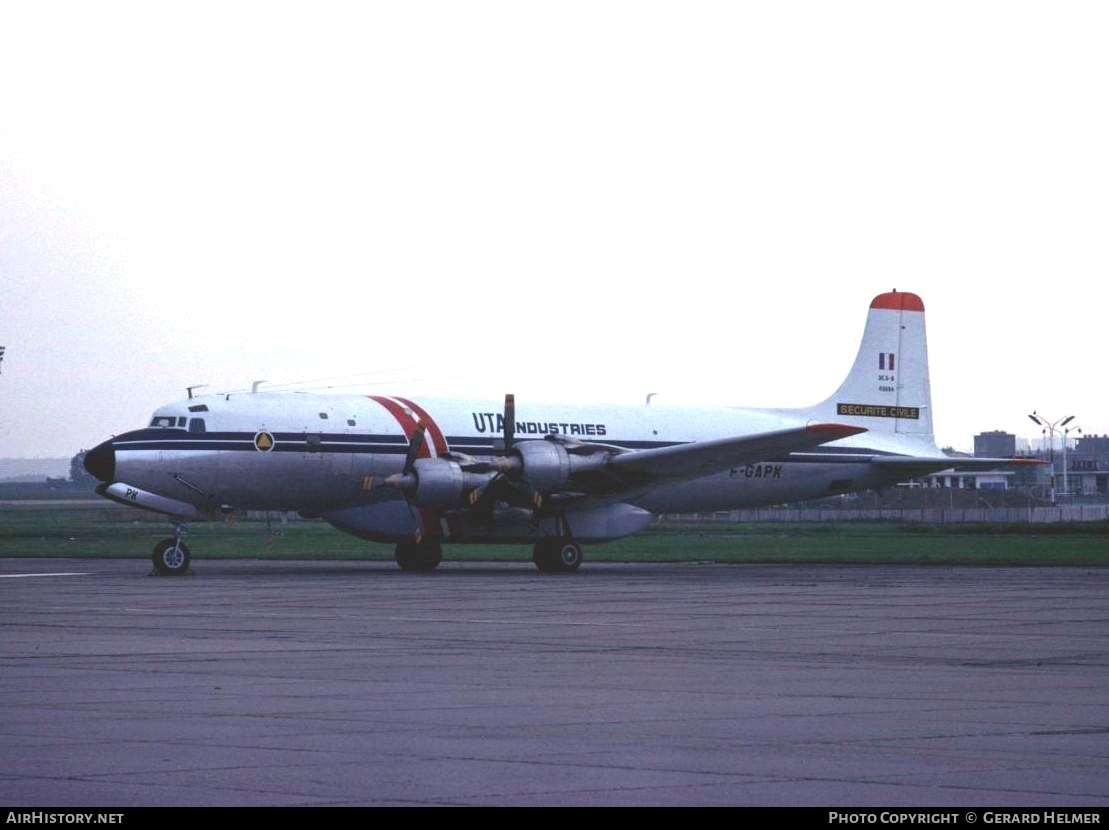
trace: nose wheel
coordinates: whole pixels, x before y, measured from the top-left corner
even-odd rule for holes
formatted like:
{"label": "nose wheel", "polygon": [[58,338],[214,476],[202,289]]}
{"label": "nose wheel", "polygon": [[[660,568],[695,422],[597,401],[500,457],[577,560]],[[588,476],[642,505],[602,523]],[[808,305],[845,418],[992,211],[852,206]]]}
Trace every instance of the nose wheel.
{"label": "nose wheel", "polygon": [[153,548],[152,561],[156,573],[163,576],[182,576],[188,571],[191,559],[189,547],[180,540],[185,528],[178,526],[175,530],[175,536],[161,541]]}

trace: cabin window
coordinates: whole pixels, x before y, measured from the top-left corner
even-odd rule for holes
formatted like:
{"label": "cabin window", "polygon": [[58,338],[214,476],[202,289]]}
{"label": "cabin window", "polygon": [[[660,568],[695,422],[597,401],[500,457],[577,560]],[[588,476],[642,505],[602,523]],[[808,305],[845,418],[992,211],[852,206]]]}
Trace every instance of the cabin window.
{"label": "cabin window", "polygon": [[193,418],[189,421],[188,432],[196,434],[206,432],[206,425],[203,418]]}
{"label": "cabin window", "polygon": [[322,419],[327,420],[329,416],[328,417],[328,413],[324,412],[320,412],[319,414],[319,418]]}
{"label": "cabin window", "polygon": [[346,422],[349,427],[355,427],[356,423],[354,419],[347,419],[347,422]]}

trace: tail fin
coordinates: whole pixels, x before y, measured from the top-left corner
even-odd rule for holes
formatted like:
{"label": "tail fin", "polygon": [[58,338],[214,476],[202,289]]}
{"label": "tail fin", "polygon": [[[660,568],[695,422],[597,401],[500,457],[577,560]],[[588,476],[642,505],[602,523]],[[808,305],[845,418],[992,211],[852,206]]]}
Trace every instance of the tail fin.
{"label": "tail fin", "polygon": [[917,294],[896,291],[878,295],[871,303],[862,340],[854,365],[840,388],[827,400],[805,411],[816,419],[863,426],[872,432],[890,433],[931,439],[933,431],[928,361],[923,302]]}

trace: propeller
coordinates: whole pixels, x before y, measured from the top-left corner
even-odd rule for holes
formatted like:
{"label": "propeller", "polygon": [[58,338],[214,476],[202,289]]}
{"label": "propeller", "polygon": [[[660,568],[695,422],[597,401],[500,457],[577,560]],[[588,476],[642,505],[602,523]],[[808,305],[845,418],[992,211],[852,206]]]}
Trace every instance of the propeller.
{"label": "propeller", "polygon": [[[414,464],[425,442],[426,425],[422,422],[418,422],[417,427],[410,440],[402,474],[410,483],[412,490],[419,484],[414,472]],[[420,518],[406,494],[405,500],[408,504],[409,511],[413,519],[414,529],[414,541],[418,546],[422,540],[422,535]]]}
{"label": "propeller", "polygon": [[[445,453],[441,458],[459,465],[467,476],[489,476],[465,495],[470,509],[478,521],[493,526],[493,512],[497,502],[501,501],[538,511],[544,506],[545,495],[522,478],[523,462],[519,454],[513,454],[515,442],[515,402],[513,394],[506,394],[502,422],[503,448],[495,445],[494,452],[498,454],[490,460],[479,460],[461,453]],[[412,498],[422,484],[416,470],[416,464],[426,442],[426,425],[419,421],[410,438],[402,471],[386,478],[382,485],[401,490],[412,509]]]}
{"label": "propeller", "polygon": [[413,519],[415,544],[419,544],[423,538],[420,528],[420,519],[409,498],[409,494],[418,487],[418,480],[414,472],[415,462],[424,444],[426,429],[425,423],[420,422],[410,439],[402,473],[391,475],[384,480],[383,485],[397,488],[403,493],[410,513]]}
{"label": "propeller", "polygon": [[505,476],[506,464],[514,441],[515,413],[514,394],[506,394],[502,421],[503,449],[503,457],[487,465],[481,464],[485,471],[495,470],[497,472],[483,484],[471,491],[468,498],[471,509],[479,521],[491,527],[493,523],[493,508],[497,499],[498,491],[507,481]]}
{"label": "propeller", "polygon": [[410,492],[418,486],[418,480],[415,475],[414,470],[415,462],[425,442],[426,425],[420,422],[410,439],[403,469],[401,473],[388,476],[383,483],[386,486],[397,488],[406,493]]}
{"label": "propeller", "polygon": [[515,441],[515,397],[510,393],[505,396],[503,419],[503,455],[491,462],[488,469],[495,470],[496,474],[483,484],[469,493],[469,500],[473,512],[487,524],[492,525],[493,507],[498,499],[539,510],[543,507],[544,495],[526,482],[513,477],[522,471],[521,460],[511,454]]}

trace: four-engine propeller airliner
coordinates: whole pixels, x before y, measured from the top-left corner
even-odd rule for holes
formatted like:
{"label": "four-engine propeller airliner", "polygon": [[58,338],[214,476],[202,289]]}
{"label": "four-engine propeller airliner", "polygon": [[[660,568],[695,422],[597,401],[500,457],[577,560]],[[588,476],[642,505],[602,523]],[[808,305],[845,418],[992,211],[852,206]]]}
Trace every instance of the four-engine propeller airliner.
{"label": "four-engine propeller airliner", "polygon": [[152,559],[159,574],[185,574],[191,554],[181,539],[184,522],[238,510],[300,511],[362,538],[396,544],[395,561],[405,570],[432,570],[441,562],[443,543],[494,542],[534,544],[533,561],[541,571],[573,571],[582,561],[581,543],[617,539],[642,529],[656,514],[715,510],[809,499],[879,487],[955,466],[934,443],[923,303],[916,294],[895,291],[877,296],[871,303],[859,352],[847,379],[831,397],[815,406],[797,409],[683,408],[664,406],[574,406],[526,402],[517,409],[511,394],[502,402],[298,393],[239,393],[193,397],[158,409],[147,427],[116,436],[86,453],[85,468],[102,482],[96,492],[114,501],[168,515],[176,532],[155,547]]}

